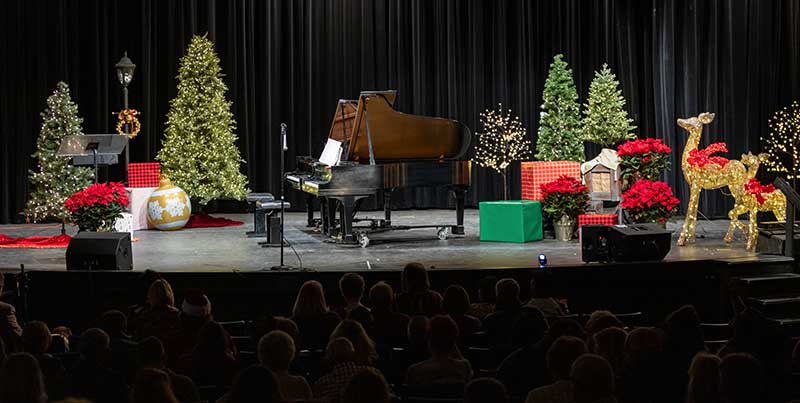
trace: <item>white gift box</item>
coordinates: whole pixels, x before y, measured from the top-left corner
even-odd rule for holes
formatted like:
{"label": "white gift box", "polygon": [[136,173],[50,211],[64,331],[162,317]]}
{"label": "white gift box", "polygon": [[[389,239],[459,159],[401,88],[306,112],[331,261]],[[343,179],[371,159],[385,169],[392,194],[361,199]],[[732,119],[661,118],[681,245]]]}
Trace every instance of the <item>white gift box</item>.
{"label": "white gift box", "polygon": [[158,188],[152,187],[146,188],[126,188],[129,193],[129,205],[128,210],[132,216],[132,230],[144,230],[154,228],[148,224],[147,217],[147,206],[148,200],[152,193],[152,192]]}

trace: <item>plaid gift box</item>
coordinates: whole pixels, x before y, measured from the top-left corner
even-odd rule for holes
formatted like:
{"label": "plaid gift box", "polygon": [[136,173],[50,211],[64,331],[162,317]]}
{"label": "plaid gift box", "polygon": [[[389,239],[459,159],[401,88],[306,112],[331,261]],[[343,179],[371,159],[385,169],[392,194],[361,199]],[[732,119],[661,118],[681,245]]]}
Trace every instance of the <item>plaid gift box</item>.
{"label": "plaid gift box", "polygon": [[578,227],[589,224],[610,225],[614,225],[618,224],[618,214],[582,214],[578,216]]}
{"label": "plaid gift box", "polygon": [[543,196],[540,188],[542,184],[554,181],[564,174],[581,181],[580,168],[581,163],[572,161],[533,161],[531,162],[521,162],[521,175],[522,199],[529,200],[542,200]]}
{"label": "plaid gift box", "polygon": [[136,188],[147,187],[159,187],[160,169],[160,163],[156,162],[148,162],[146,163],[128,163],[128,187]]}

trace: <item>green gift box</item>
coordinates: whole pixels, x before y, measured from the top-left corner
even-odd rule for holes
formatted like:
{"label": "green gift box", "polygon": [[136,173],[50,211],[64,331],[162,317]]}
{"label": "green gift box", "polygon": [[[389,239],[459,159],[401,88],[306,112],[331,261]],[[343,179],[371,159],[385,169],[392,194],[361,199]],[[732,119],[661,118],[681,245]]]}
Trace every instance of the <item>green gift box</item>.
{"label": "green gift box", "polygon": [[539,240],[543,238],[541,205],[540,201],[522,200],[512,201],[488,201],[479,203],[480,229],[480,241],[487,241],[512,242],[521,243]]}

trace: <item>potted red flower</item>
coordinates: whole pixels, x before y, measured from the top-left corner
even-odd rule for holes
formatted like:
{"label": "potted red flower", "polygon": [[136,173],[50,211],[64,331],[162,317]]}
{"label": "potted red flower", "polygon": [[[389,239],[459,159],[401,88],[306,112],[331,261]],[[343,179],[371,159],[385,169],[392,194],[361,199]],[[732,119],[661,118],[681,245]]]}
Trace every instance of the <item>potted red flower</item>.
{"label": "potted red flower", "polygon": [[115,220],[122,216],[122,212],[129,202],[127,192],[123,184],[119,182],[94,184],[70,196],[64,203],[65,207],[70,213],[73,222],[78,225],[81,231],[108,232],[113,231]]}
{"label": "potted red flower", "polygon": [[619,162],[620,176],[629,186],[640,179],[646,179],[652,181],[657,180],[660,174],[668,168],[669,164],[669,156],[672,150],[661,139],[649,138],[629,141],[622,144],[617,148],[617,154],[619,158]]}
{"label": "potted red flower", "polygon": [[673,196],[672,190],[666,182],[660,181],[652,181],[645,179],[641,179],[633,184],[630,189],[623,193],[621,203],[621,207],[627,211],[633,222],[640,223],[658,223],[665,227],[667,219],[676,214],[678,209],[679,200]]}
{"label": "potted red flower", "polygon": [[541,185],[541,190],[543,194],[543,210],[553,219],[557,240],[568,241],[572,238],[573,231],[577,216],[585,212],[586,206],[589,201],[589,195],[588,188],[579,181],[574,178],[564,175],[553,181]]}

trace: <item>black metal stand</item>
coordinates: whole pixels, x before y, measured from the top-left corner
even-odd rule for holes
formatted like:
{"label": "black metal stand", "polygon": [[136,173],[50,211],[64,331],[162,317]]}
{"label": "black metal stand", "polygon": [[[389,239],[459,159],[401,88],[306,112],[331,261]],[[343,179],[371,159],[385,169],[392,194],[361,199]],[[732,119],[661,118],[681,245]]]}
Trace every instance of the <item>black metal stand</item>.
{"label": "black metal stand", "polygon": [[290,266],[284,264],[284,244],[286,243],[284,235],[285,215],[285,153],[288,149],[286,139],[286,123],[281,123],[281,136],[282,146],[280,162],[281,166],[281,182],[280,199],[281,203],[280,220],[280,264],[276,266],[272,266],[269,270],[276,271],[287,271],[294,270],[297,268]]}

